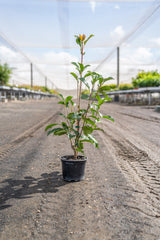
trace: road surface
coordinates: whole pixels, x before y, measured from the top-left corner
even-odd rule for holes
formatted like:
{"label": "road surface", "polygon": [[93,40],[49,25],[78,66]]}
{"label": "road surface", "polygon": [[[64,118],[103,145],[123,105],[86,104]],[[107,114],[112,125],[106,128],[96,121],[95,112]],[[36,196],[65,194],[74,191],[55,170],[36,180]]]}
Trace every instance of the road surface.
{"label": "road surface", "polygon": [[114,116],[115,122],[106,121],[102,122],[105,132],[97,132],[96,136],[100,144],[100,149],[96,150],[90,145],[86,143],[86,154],[88,158],[85,176],[85,181],[74,183],[69,183],[62,181],[60,155],[72,154],[66,137],[47,137],[44,129],[47,124],[57,121],[61,117],[57,114],[62,111],[61,106],[56,104],[56,99],[49,101],[38,101],[18,103],[8,103],[0,105],[0,200],[0,240],[7,240],[86,240],[160,240],[160,234],[160,114],[155,112],[153,108],[126,106],[110,103],[103,106],[102,113]]}

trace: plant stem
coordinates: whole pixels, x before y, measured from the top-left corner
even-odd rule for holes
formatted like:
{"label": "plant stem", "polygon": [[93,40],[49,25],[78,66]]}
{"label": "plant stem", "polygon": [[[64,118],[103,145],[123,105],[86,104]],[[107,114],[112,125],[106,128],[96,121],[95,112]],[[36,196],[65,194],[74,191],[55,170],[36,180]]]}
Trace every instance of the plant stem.
{"label": "plant stem", "polygon": [[78,152],[75,150],[74,151],[74,159],[77,159]]}
{"label": "plant stem", "polygon": [[[77,95],[78,109],[77,108],[78,112],[80,112],[81,98],[82,83],[81,80],[79,85],[79,83],[77,80]],[[84,45],[82,44],[84,44],[82,41],[81,52],[81,64],[83,64],[83,55]],[[77,120],[77,124],[75,125],[77,125],[77,129],[78,133],[79,133],[80,129],[79,127],[80,125],[80,120]],[[77,159],[77,155],[78,153],[75,149],[74,151],[74,158]],[[75,141],[75,145],[76,144],[79,138],[79,134],[78,135],[78,137],[76,137]],[[82,76],[82,71],[80,74],[80,79]]]}
{"label": "plant stem", "polygon": [[[79,105],[78,106],[80,111],[80,104],[81,94],[82,86],[82,82],[80,81],[79,95]],[[81,52],[81,64],[83,64],[83,52],[84,48],[83,43],[82,41]],[[81,71],[80,78],[82,77],[82,73]]]}
{"label": "plant stem", "polygon": [[[83,129],[87,115],[89,108],[90,110],[91,103],[91,99],[94,87],[94,86],[93,84],[91,91],[88,102],[88,104],[85,114],[81,117],[84,117],[82,127],[79,135],[79,139],[81,137]],[[92,102],[93,102],[93,101],[92,100]]]}
{"label": "plant stem", "polygon": [[77,110],[79,110],[79,80],[77,78]]}

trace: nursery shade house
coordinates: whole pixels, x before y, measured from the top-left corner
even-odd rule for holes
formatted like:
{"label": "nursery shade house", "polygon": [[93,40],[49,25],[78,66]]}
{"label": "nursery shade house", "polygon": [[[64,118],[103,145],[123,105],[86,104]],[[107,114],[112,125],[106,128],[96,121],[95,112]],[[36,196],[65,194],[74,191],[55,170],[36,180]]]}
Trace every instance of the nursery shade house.
{"label": "nursery shade house", "polygon": [[[149,71],[155,70],[160,71],[160,34],[159,30],[160,22],[160,1],[146,0],[133,1],[90,0],[86,1],[66,0],[62,1],[46,0],[0,0],[0,64],[6,63],[14,69],[10,80],[10,84],[15,85],[30,85],[32,80],[32,85],[46,86],[52,89],[76,89],[76,83],[70,73],[74,68],[71,62],[80,61],[79,56],[79,50],[76,44],[74,35],[84,34],[88,36],[93,33],[94,37],[89,42],[87,46],[87,52],[84,58],[85,64],[89,64],[92,71],[97,71],[105,76],[111,76],[115,79],[109,83],[117,83],[117,78],[119,78],[120,83],[130,83],[132,79],[140,70]],[[117,77],[117,69],[119,73],[119,77]]]}

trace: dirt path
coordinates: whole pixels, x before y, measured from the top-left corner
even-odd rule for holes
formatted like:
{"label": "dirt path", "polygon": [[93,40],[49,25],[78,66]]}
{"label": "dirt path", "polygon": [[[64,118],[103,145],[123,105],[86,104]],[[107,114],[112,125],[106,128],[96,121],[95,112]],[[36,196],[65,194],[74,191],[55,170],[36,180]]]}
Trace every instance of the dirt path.
{"label": "dirt path", "polygon": [[[21,239],[34,240],[132,240],[160,240],[160,162],[159,153],[160,141],[159,137],[160,127],[160,115],[152,110],[138,107],[128,107],[111,104],[106,104],[103,110],[106,114],[108,113],[116,119],[116,123],[104,122],[105,133],[97,133],[97,137],[100,142],[100,150],[98,151],[91,146],[87,145],[88,160],[86,168],[86,177],[85,181],[74,183],[67,183],[62,180],[61,171],[60,155],[72,153],[67,142],[66,138],[46,137],[44,130],[45,122],[50,113],[43,118],[43,111],[41,112],[39,107],[42,125],[40,125],[24,138],[19,134],[21,137],[14,147],[6,153],[1,154],[0,161],[1,169],[0,178],[1,198],[0,219],[0,239],[5,240],[17,240]],[[60,110],[55,107],[52,113],[53,121],[58,118],[57,112]],[[37,120],[35,122],[34,126],[37,126]],[[14,142],[14,136],[11,141]],[[146,132],[150,132],[149,136]]]}

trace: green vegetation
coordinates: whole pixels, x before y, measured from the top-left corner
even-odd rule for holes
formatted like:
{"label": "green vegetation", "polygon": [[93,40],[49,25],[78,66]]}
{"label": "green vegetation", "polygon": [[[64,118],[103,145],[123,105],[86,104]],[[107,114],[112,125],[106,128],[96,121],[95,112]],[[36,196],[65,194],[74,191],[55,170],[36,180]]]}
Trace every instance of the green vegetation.
{"label": "green vegetation", "polygon": [[114,90],[118,89],[117,88],[117,85],[115,84],[110,84],[108,85],[111,91]]}
{"label": "green vegetation", "polygon": [[116,84],[113,84],[105,85],[106,92],[107,91],[124,90],[128,90],[136,88],[147,87],[156,87],[160,86],[160,72],[159,74],[157,70],[155,71],[146,71],[148,72],[143,71],[139,72],[135,78],[132,78],[132,82],[131,84],[123,83],[119,85],[119,88],[116,87]]}
{"label": "green vegetation", "polygon": [[[108,115],[103,115],[100,111],[101,106],[106,102],[110,101],[110,98],[106,94],[107,87],[105,85],[106,82],[112,79],[111,77],[105,78],[101,75],[95,72],[87,71],[85,70],[91,65],[83,65],[83,58],[85,53],[84,48],[87,42],[93,35],[91,35],[86,39],[85,35],[75,36],[76,42],[80,48],[81,58],[81,62],[71,62],[75,67],[75,72],[71,72],[72,78],[73,76],[77,83],[77,100],[75,103],[73,100],[73,96],[67,96],[65,99],[62,94],[59,94],[60,99],[59,104],[63,105],[65,109],[65,113],[59,113],[63,120],[59,123],[54,123],[47,126],[45,130],[49,133],[46,134],[48,135],[52,134],[57,136],[66,135],[68,138],[72,149],[74,153],[74,159],[77,159],[78,152],[84,153],[84,143],[88,142],[92,144],[97,148],[99,148],[98,140],[92,135],[94,131],[104,131],[98,125],[102,118],[114,121],[112,117]],[[87,101],[86,108],[82,108],[81,103],[81,99],[85,99]],[[86,91],[82,93],[82,86],[88,87]],[[88,76],[91,80],[89,85],[88,83]],[[103,98],[100,97],[103,95]]]}
{"label": "green vegetation", "polygon": [[35,86],[31,87],[30,85],[19,85],[18,88],[23,88],[32,90],[37,91],[46,92],[56,94],[58,93],[54,90],[52,90],[44,86]]}
{"label": "green vegetation", "polygon": [[32,90],[36,91],[40,91],[46,93],[55,94],[59,94],[55,91],[57,90],[49,89],[48,87],[42,86],[35,86],[31,87],[30,85],[19,85],[18,88],[23,88]]}
{"label": "green vegetation", "polygon": [[[102,87],[103,91],[105,90],[107,92],[117,90],[117,85],[115,84],[108,84],[110,85],[106,84],[108,85],[104,85],[102,86],[103,88]],[[89,96],[90,92],[88,89],[86,89],[82,91],[82,94],[88,94]]]}
{"label": "green vegetation", "polygon": [[117,90],[117,85],[115,84],[109,84],[102,86],[105,87],[106,91],[112,91]]}
{"label": "green vegetation", "polygon": [[157,70],[156,71],[152,71],[144,72],[146,71],[139,72],[135,78],[132,78],[132,83],[133,87],[137,88],[144,87],[156,87],[160,86],[160,72],[159,74]]}
{"label": "green vegetation", "polygon": [[[35,91],[40,91],[46,93],[54,94],[57,95],[58,94],[56,90],[47,88],[48,87],[42,86],[35,86],[31,87],[30,85],[22,84],[23,85],[19,85],[18,88],[22,88],[29,89]],[[15,85],[11,85],[7,83],[8,84],[4,84],[7,86],[12,87],[18,87]]]}
{"label": "green vegetation", "polygon": [[[12,67],[11,69],[7,63],[4,64],[0,64],[0,85],[5,85],[11,87],[18,87],[14,85],[12,85],[8,83],[12,73]],[[57,94],[57,92],[56,91],[45,86],[36,86],[30,87],[32,86],[28,85],[22,84],[24,85],[19,85],[18,88],[23,88],[32,90],[37,91],[39,91],[52,94]]]}
{"label": "green vegetation", "polygon": [[7,63],[3,64],[4,65],[0,64],[0,85],[7,85],[9,81],[12,71],[12,67],[11,69]]}
{"label": "green vegetation", "polygon": [[85,89],[84,91],[83,89],[81,93],[84,94],[88,94],[89,96],[90,92],[89,89]]}
{"label": "green vegetation", "polygon": [[133,89],[133,88],[132,84],[123,83],[125,84],[120,84],[119,86],[119,90],[128,90]]}

